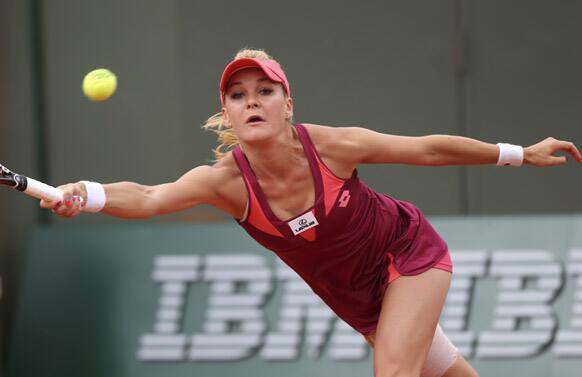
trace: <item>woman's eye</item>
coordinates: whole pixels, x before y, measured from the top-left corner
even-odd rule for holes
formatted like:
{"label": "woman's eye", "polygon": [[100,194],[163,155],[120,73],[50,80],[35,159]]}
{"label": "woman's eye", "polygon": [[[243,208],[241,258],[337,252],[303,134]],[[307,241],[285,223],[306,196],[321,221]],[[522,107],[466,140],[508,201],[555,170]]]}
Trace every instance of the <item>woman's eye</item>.
{"label": "woman's eye", "polygon": [[233,92],[230,96],[231,99],[238,99],[242,98],[243,95],[242,92]]}
{"label": "woman's eye", "polygon": [[268,88],[263,88],[259,90],[260,94],[267,95],[271,94],[273,91],[272,89]]}

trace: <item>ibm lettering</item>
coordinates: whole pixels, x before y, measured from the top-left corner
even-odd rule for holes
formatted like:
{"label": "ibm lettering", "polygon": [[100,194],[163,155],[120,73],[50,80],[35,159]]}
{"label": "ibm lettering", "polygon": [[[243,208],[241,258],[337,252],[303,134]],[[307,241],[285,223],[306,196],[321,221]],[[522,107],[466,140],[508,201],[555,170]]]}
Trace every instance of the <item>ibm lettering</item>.
{"label": "ibm lettering", "polygon": [[[272,263],[269,257],[252,254],[223,255],[161,256],[154,259],[151,279],[160,287],[155,320],[150,331],[140,337],[137,358],[144,361],[230,361],[256,357],[268,361],[289,361],[304,357],[315,359],[325,355],[335,360],[368,360],[370,350],[363,337],[336,316],[295,273],[280,261]],[[549,250],[453,250],[454,272],[450,290],[441,318],[442,327],[464,356],[488,359],[532,357],[549,350],[558,358],[582,358],[582,248],[569,251],[567,262],[562,262]],[[195,306],[204,316],[203,327],[193,334],[185,334],[181,326],[189,319],[184,317],[188,291],[194,284],[201,285],[208,291],[207,300]],[[494,285],[495,296],[486,323],[471,323],[474,315],[471,311],[476,288],[482,281]],[[573,297],[567,297],[571,316],[561,324],[552,306],[569,280],[575,283]],[[266,318],[265,307],[275,292],[280,292],[275,318]]]}

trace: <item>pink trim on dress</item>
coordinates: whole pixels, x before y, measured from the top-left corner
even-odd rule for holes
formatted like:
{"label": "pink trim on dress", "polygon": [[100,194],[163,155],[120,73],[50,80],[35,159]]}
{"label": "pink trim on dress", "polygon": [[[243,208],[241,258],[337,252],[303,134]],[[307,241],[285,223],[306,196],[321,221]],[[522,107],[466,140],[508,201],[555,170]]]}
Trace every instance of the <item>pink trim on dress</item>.
{"label": "pink trim on dress", "polygon": [[[441,259],[433,268],[440,269],[452,273],[453,269],[451,258],[448,251]],[[389,258],[390,262],[388,269],[389,275],[388,279],[388,283],[392,283],[395,280],[402,276],[398,271],[395,266],[393,262],[394,256],[390,253],[388,253]]]}
{"label": "pink trim on dress", "polygon": [[325,207],[325,214],[328,215],[334,206],[336,202],[339,195],[341,189],[346,181],[338,178],[330,172],[326,166],[320,161],[318,155],[318,163],[320,171],[322,176],[324,189]]}
{"label": "pink trim on dress", "polygon": [[304,231],[299,234],[302,237],[308,241],[313,241],[317,238],[316,227],[315,228],[311,228]]}
{"label": "pink trim on dress", "polygon": [[267,218],[263,211],[253,190],[251,185],[247,182],[247,178],[243,176],[249,195],[249,212],[246,221],[251,224],[258,229],[268,234],[279,237],[284,237],[272,224]]}
{"label": "pink trim on dress", "polygon": [[319,170],[321,174],[324,192],[325,206],[325,214],[328,215],[333,208],[339,196],[339,192],[347,180],[339,177],[332,172],[322,158],[312,142],[310,136],[304,127],[305,133],[305,137],[309,143],[309,147],[313,150]]}

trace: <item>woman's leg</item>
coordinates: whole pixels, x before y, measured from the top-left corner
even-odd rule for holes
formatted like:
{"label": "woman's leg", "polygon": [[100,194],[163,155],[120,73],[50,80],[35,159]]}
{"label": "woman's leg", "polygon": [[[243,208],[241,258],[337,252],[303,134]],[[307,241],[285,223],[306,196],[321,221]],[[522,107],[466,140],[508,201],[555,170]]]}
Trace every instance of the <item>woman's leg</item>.
{"label": "woman's leg", "polygon": [[415,276],[402,276],[390,284],[385,292],[378,324],[375,335],[374,372],[376,377],[419,377],[434,337],[441,311],[444,305],[451,278],[451,273],[438,269],[431,269],[423,273]]}
{"label": "woman's leg", "polygon": [[[442,331],[439,325],[437,328],[432,339],[428,354],[425,360],[420,376],[425,377],[478,377],[478,374],[464,358],[458,352],[454,346]],[[364,337],[372,348],[375,348],[376,334],[374,333]]]}
{"label": "woman's leg", "polygon": [[421,377],[478,377],[476,371],[471,367],[444,333],[438,324],[436,331],[421,373]]}
{"label": "woman's leg", "polygon": [[460,355],[455,362],[446,372],[442,377],[479,377],[478,373],[474,370],[472,366]]}
{"label": "woman's leg", "polygon": [[[478,373],[471,366],[458,351],[438,326],[426,360],[421,373],[421,377],[479,377]],[[365,339],[372,349],[374,348],[375,334],[365,335]]]}

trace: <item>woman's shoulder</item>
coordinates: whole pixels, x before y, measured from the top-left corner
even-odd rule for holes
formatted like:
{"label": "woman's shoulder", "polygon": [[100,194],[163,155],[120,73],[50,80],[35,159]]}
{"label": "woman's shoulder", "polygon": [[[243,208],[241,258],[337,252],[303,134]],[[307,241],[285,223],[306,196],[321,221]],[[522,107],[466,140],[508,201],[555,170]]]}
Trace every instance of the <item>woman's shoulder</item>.
{"label": "woman's shoulder", "polygon": [[312,124],[303,124],[309,135],[319,155],[333,172],[340,177],[347,177],[351,176],[352,171],[358,164],[352,159],[354,148],[356,147],[354,133],[359,128],[355,127],[341,127]]}
{"label": "woman's shoulder", "polygon": [[231,150],[211,166],[213,178],[217,193],[221,200],[220,208],[229,213],[236,218],[241,217],[245,207],[247,199],[247,193],[244,181],[232,154]]}
{"label": "woman's shoulder", "polygon": [[303,125],[308,132],[310,137],[319,153],[323,155],[333,155],[342,154],[349,151],[353,148],[356,141],[358,132],[363,129],[361,127],[351,126],[333,126],[314,124],[303,123]]}
{"label": "woman's shoulder", "polygon": [[235,187],[243,183],[241,174],[230,152],[223,156],[220,160],[216,161],[212,164],[203,165],[199,165],[191,169],[182,176],[180,180],[189,184],[194,184],[198,185],[203,184],[205,188],[215,192],[222,192],[226,188]]}
{"label": "woman's shoulder", "polygon": [[363,128],[358,126],[336,126],[316,124],[306,123],[301,123],[305,128],[314,142],[317,141],[323,143],[335,144],[347,141],[352,138],[352,136],[363,130]]}
{"label": "woman's shoulder", "polygon": [[221,158],[214,163],[211,167],[213,171],[213,175],[218,179],[222,180],[226,180],[240,178],[241,174],[239,169],[234,158],[232,151],[229,151]]}

